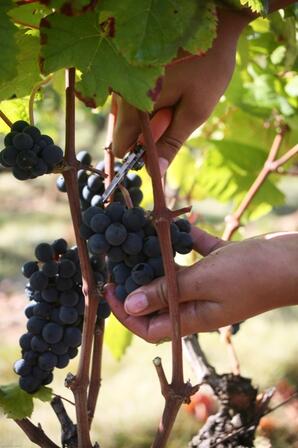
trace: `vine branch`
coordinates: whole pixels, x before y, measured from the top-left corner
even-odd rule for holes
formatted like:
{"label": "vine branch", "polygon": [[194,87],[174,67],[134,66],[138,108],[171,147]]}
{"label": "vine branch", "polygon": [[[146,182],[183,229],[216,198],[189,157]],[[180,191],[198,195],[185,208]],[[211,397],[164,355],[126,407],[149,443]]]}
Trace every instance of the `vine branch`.
{"label": "vine branch", "polygon": [[27,436],[31,442],[37,445],[42,448],[59,448],[59,446],[54,443],[44,432],[40,426],[37,426],[32,423],[29,419],[25,418],[25,419],[18,420],[14,420],[16,423],[22,430]]}
{"label": "vine branch", "polygon": [[[180,407],[183,402],[188,399],[194,388],[188,383],[184,384],[183,375],[181,329],[178,295],[178,289],[175,265],[172,252],[170,233],[170,223],[175,212],[170,211],[166,206],[159,166],[157,150],[151,133],[149,117],[147,113],[139,111],[139,117],[143,136],[147,153],[146,162],[152,181],[154,204],[153,214],[155,219],[155,224],[160,242],[166,280],[168,301],[172,332],[172,379],[171,384],[168,384],[159,358],[155,360],[155,364],[160,382],[162,392],[165,397],[165,405],[161,421],[151,448],[164,448],[166,444]],[[177,214],[181,214],[180,210]]]}
{"label": "vine branch", "polygon": [[11,129],[11,127],[13,123],[11,121],[1,109],[0,112],[0,117]]}
{"label": "vine branch", "polygon": [[88,392],[88,399],[87,404],[89,420],[89,426],[91,427],[94,415],[101,383],[101,376],[102,356],[103,342],[105,322],[104,319],[100,319],[95,325],[93,346],[92,363],[91,367],[90,384]]}
{"label": "vine branch", "polygon": [[66,162],[73,168],[63,173],[65,179],[70,209],[82,273],[83,292],[85,297],[85,309],[81,349],[78,369],[77,374],[69,385],[73,392],[75,398],[78,430],[78,444],[79,448],[92,448],[89,431],[89,422],[87,404],[87,392],[89,380],[89,369],[91,357],[93,335],[99,298],[94,277],[90,265],[89,257],[86,242],[81,238],[79,230],[81,222],[81,217],[79,195],[76,170],[75,135],[75,68],[67,69],[66,76],[66,129],[65,156]]}
{"label": "vine branch", "polygon": [[287,129],[283,128],[275,137],[267,158],[259,174],[251,186],[243,200],[235,212],[231,215],[226,217],[227,224],[223,234],[223,240],[230,240],[235,231],[240,227],[242,216],[265,181],[271,172],[278,172],[279,168],[298,153],[298,145],[296,145],[285,153],[285,154],[278,159],[276,157],[284,138]]}

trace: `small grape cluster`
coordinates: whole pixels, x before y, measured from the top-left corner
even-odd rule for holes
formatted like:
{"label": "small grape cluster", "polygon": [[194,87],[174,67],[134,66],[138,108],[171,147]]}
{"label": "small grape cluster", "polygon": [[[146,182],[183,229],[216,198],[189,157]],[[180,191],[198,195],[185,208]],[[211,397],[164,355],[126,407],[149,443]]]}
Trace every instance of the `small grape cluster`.
{"label": "small grape cluster", "polygon": [[[78,170],[77,175],[80,195],[81,209],[85,210],[90,206],[100,206],[102,202],[102,195],[105,189],[104,181],[103,177],[96,173],[88,174],[88,168]],[[137,206],[141,203],[143,196],[141,189],[142,181],[140,177],[136,173],[130,172],[123,181],[123,186],[128,189],[133,205]],[[92,156],[86,151],[80,151],[75,158],[83,165],[90,166],[92,162]],[[56,184],[57,187],[60,192],[66,192],[66,186],[64,178],[61,174],[57,179]],[[124,203],[124,199],[120,189],[116,189],[114,196],[114,200],[118,202]],[[104,171],[105,168],[104,161],[100,161],[96,166],[96,170]],[[116,161],[114,169],[115,175],[121,167],[121,163],[117,162]]]}
{"label": "small grape cluster", "polygon": [[[19,383],[21,388],[29,393],[33,393],[38,390],[40,386],[49,384],[53,379],[53,367],[62,368],[67,366],[70,360],[76,356],[81,343],[84,308],[84,297],[82,291],[82,279],[78,255],[76,248],[68,248],[67,242],[61,238],[51,244],[41,243],[34,249],[37,260],[26,262],[22,268],[23,275],[30,280],[26,287],[26,294],[30,301],[25,309],[25,314],[28,319],[27,324],[27,332],[20,337],[20,344],[22,351],[22,358],[15,362],[14,367],[15,373],[21,376]],[[91,257],[91,264],[97,282],[105,282],[105,275],[102,262],[98,257]],[[102,318],[108,317],[110,311],[107,305],[100,303],[98,310],[98,316]]]}
{"label": "small grape cluster", "polygon": [[[81,236],[87,240],[90,253],[95,256],[106,255],[108,260],[107,266],[116,285],[116,295],[119,300],[124,301],[127,295],[142,285],[149,283],[155,278],[164,275],[164,271],[159,240],[155,228],[149,215],[140,207],[127,208],[119,202],[113,202],[104,209],[93,205],[83,212],[83,222],[80,230]],[[191,227],[188,221],[184,219],[178,219],[170,225],[173,253],[187,254],[192,250],[193,244],[190,233]]]}
{"label": "small grape cluster", "polygon": [[55,145],[51,137],[47,135],[43,135],[37,127],[29,125],[26,121],[20,120],[12,124],[11,131],[4,137],[5,148],[0,153],[0,162],[4,167],[11,168],[13,174],[16,179],[21,180],[33,179],[39,176],[53,172],[56,166],[60,164],[63,160],[63,151],[59,146]]}

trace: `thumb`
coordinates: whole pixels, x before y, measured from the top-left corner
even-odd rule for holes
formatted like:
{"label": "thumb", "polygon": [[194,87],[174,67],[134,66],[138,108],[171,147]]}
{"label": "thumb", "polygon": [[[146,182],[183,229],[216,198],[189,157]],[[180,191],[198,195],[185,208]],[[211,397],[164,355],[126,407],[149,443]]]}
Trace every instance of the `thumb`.
{"label": "thumb", "polygon": [[[155,280],[149,284],[141,287],[129,294],[125,301],[124,306],[125,310],[128,314],[137,315],[139,316],[149,314],[155,311],[168,308],[167,293],[167,286],[165,277],[162,277]],[[190,267],[182,269],[177,272],[177,278],[179,294],[179,303],[200,300],[208,300],[212,299],[209,292],[206,287],[207,283],[205,280],[208,275],[208,282],[210,282],[210,273],[204,267],[203,263],[199,262]]]}

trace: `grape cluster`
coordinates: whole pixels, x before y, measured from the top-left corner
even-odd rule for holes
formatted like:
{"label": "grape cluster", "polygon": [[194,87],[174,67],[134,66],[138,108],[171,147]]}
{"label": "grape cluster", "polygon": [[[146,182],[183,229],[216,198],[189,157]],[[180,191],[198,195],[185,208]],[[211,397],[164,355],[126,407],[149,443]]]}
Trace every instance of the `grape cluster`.
{"label": "grape cluster", "polygon": [[54,168],[62,162],[63,158],[63,152],[61,148],[54,144],[52,138],[47,135],[43,135],[37,127],[29,125],[26,121],[19,120],[12,125],[11,130],[4,138],[5,147],[0,153],[0,162],[4,167],[11,168],[13,174],[16,179],[21,180],[31,179],[53,172]]}
{"label": "grape cluster", "polygon": [[[83,222],[80,230],[81,236],[87,240],[90,253],[96,256],[107,255],[107,263],[108,269],[116,286],[116,295],[119,300],[124,301],[127,295],[142,285],[149,283],[155,278],[162,276],[164,272],[159,240],[154,226],[150,218],[142,208],[136,207],[129,209],[119,202],[113,202],[104,209],[93,205],[83,212]],[[170,226],[173,253],[187,254],[192,250],[193,244],[190,232],[191,227],[188,221],[184,219],[178,219]]]}
{"label": "grape cluster", "polygon": [[[85,210],[90,206],[100,206],[102,202],[101,194],[102,195],[105,189],[103,177],[95,173],[88,174],[87,168],[78,170],[77,175],[80,195],[81,209]],[[123,182],[123,186],[128,189],[132,201],[134,206],[138,206],[144,197],[140,188],[142,184],[141,178],[135,173],[131,172],[126,177]],[[86,151],[80,151],[76,156],[78,161],[83,165],[91,165],[92,161],[91,155]],[[56,184],[59,191],[66,192],[66,186],[64,178],[61,174],[57,179]],[[114,200],[118,202],[124,203],[124,199],[120,189],[116,189],[114,196]],[[96,166],[96,170],[105,171],[104,161],[100,161]],[[114,169],[115,175],[121,167],[121,163],[116,163]]]}
{"label": "grape cluster", "polygon": [[[25,314],[28,319],[27,324],[27,333],[22,335],[19,342],[22,350],[22,358],[15,362],[14,371],[21,377],[19,381],[20,387],[29,393],[34,393],[43,385],[49,384],[53,379],[53,367],[62,368],[67,366],[70,360],[78,354],[78,347],[81,343],[84,308],[84,297],[82,291],[82,279],[78,255],[76,248],[68,248],[67,242],[63,239],[59,239],[50,244],[41,242],[35,249],[36,260],[27,262],[22,266],[22,273],[29,280],[25,291],[29,301],[25,309]],[[102,262],[98,257],[91,257],[91,263],[97,282],[105,280]],[[99,317],[104,318],[108,316],[110,311],[106,305],[101,303],[98,309]]]}

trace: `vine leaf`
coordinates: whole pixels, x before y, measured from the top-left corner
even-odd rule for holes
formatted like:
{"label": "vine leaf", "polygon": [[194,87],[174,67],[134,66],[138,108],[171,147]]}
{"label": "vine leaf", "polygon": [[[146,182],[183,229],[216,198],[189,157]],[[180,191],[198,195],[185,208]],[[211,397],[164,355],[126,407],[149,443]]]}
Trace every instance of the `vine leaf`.
{"label": "vine leaf", "polygon": [[149,64],[165,64],[177,56],[178,49],[182,48],[193,53],[205,51],[210,47],[215,36],[216,24],[215,6],[212,0],[205,1],[201,0],[187,0],[183,2],[176,0],[165,0],[161,2],[157,0],[129,0],[123,3],[116,0],[105,0],[100,3],[100,23],[105,24],[113,16],[114,24],[114,44],[130,63],[138,65]]}
{"label": "vine leaf", "polygon": [[253,12],[262,12],[264,8],[264,4],[268,2],[260,0],[240,0],[241,4],[245,6],[247,6],[251,8]]}
{"label": "vine leaf", "polygon": [[[240,143],[236,141],[217,141],[213,140],[210,144],[203,163],[197,172],[196,176],[197,180],[196,189],[194,193],[198,192],[200,196],[204,193],[206,197],[212,197],[222,202],[232,201],[233,208],[237,207],[245,195],[263,166],[266,159],[266,152],[260,148],[250,145]],[[254,219],[269,212],[273,206],[282,204],[284,201],[284,195],[275,185],[270,177],[262,186],[253,200],[247,211],[245,216]]]}
{"label": "vine leaf", "polygon": [[2,0],[0,3],[0,83],[7,80],[16,75],[16,59],[17,47],[15,41],[15,35],[17,28],[12,22],[10,18],[8,17],[7,12],[11,6],[11,2],[8,0]]}
{"label": "vine leaf", "polygon": [[16,22],[20,24],[34,28],[38,28],[41,19],[45,16],[51,13],[51,10],[45,6],[41,6],[35,2],[34,3],[30,3],[22,5],[19,5],[13,8],[8,11],[8,15]]}
{"label": "vine leaf", "polygon": [[143,110],[152,110],[152,101],[149,95],[157,80],[163,73],[163,68],[159,66],[153,67],[147,66],[139,67],[131,65],[120,53],[115,46],[112,39],[103,32],[98,21],[98,15],[94,13],[87,13],[81,16],[71,17],[64,16],[54,13],[41,21],[41,42],[42,46],[41,65],[44,73],[48,74],[59,69],[73,66],[81,71],[81,79],[77,84],[76,89],[80,98],[89,106],[94,107],[104,104],[111,90],[115,91],[121,95],[131,104]]}
{"label": "vine leaf", "polygon": [[10,383],[12,384],[4,385],[0,386],[0,408],[7,417],[7,418],[18,419],[22,419],[27,417],[31,417],[34,407],[33,402],[34,397],[43,401],[50,401],[52,397],[52,390],[46,387],[42,387],[39,392],[31,395],[24,391],[19,387],[18,383]]}
{"label": "vine leaf", "polygon": [[99,0],[71,0],[73,1],[65,0],[38,0],[43,4],[47,5],[48,7],[57,9],[62,13],[70,16],[83,13],[89,10],[93,10],[97,4]]}
{"label": "vine leaf", "polygon": [[23,97],[30,94],[31,91],[35,84],[40,81],[39,67],[38,65],[39,43],[39,38],[30,32],[20,29],[16,35],[16,40],[19,50],[17,56],[16,70],[17,70],[16,76],[12,77],[8,81],[3,81],[0,85],[0,100],[18,97]]}
{"label": "vine leaf", "polygon": [[131,345],[133,334],[125,327],[112,315],[108,318],[108,323],[105,331],[104,340],[105,343],[110,350],[114,357],[119,361],[125,353],[127,348]]}

